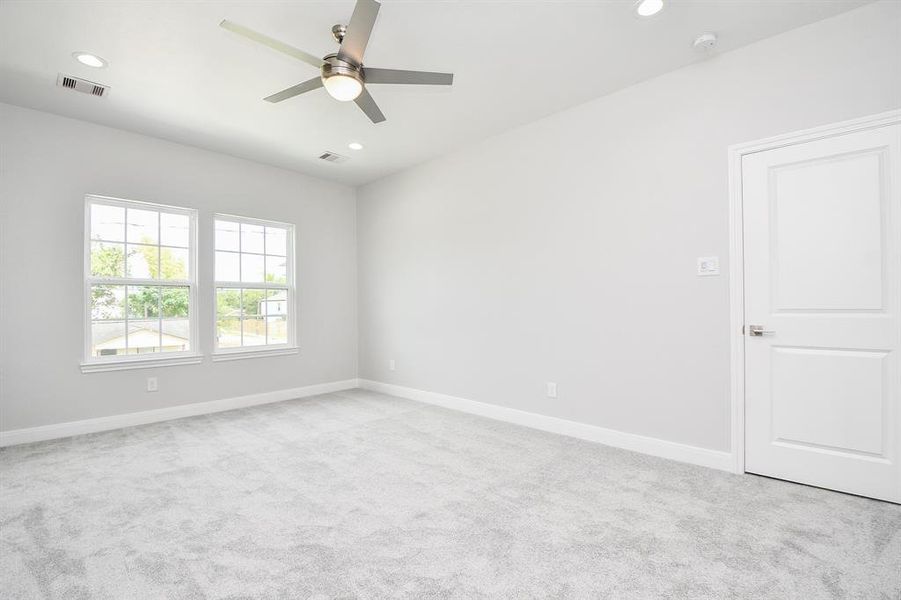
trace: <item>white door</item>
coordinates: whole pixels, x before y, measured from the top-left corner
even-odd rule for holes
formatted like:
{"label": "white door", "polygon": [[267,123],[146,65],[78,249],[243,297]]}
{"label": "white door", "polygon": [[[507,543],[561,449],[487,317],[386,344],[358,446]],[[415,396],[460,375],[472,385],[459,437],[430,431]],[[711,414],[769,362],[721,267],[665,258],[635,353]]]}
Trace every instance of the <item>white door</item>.
{"label": "white door", "polygon": [[[748,472],[901,503],[901,242],[901,125],[896,123],[743,156],[742,163],[742,189],[745,266],[745,465]],[[749,326],[757,325],[765,332],[755,336]]]}

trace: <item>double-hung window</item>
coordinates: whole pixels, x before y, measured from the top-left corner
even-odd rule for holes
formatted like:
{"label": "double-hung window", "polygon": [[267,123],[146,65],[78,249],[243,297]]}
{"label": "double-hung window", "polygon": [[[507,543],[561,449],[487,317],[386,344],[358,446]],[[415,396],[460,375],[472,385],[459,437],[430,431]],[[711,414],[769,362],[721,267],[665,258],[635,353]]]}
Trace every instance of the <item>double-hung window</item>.
{"label": "double-hung window", "polygon": [[294,332],[294,227],[290,224],[226,215],[216,215],[214,221],[215,267],[215,361],[245,356],[296,352]]}
{"label": "double-hung window", "polygon": [[95,196],[87,196],[85,214],[85,294],[86,316],[85,357],[81,367],[84,372],[158,365],[198,362],[195,310],[196,304],[196,210]]}

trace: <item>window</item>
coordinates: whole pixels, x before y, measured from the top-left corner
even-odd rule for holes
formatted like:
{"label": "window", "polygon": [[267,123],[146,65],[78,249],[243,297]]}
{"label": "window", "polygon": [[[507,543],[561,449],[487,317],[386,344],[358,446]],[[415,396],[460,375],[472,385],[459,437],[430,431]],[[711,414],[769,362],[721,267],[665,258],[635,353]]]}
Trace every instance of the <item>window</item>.
{"label": "window", "polygon": [[85,272],[86,330],[84,371],[152,366],[166,360],[172,363],[199,362],[193,316],[196,299],[196,210],[92,196],[86,198]]}
{"label": "window", "polygon": [[293,225],[225,215],[215,215],[215,300],[216,352],[219,360],[241,356],[295,352],[294,334]]}

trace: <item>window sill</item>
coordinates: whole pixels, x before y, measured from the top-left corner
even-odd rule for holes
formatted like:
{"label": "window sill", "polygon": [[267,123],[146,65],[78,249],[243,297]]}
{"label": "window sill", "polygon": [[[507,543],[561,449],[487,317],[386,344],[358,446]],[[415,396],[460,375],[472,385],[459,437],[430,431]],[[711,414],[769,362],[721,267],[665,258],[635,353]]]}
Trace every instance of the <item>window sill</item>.
{"label": "window sill", "polygon": [[238,360],[249,358],[257,358],[297,354],[299,351],[299,347],[284,347],[280,348],[263,348],[256,350],[250,350],[244,349],[233,351],[220,351],[212,354],[212,360],[216,362]]}
{"label": "window sill", "polygon": [[116,360],[89,362],[85,362],[81,363],[81,369],[82,373],[89,373],[138,369],[164,367],[192,364],[198,364],[202,362],[203,356],[199,354],[192,354],[190,355],[185,355],[166,357],[143,358],[134,360]]}

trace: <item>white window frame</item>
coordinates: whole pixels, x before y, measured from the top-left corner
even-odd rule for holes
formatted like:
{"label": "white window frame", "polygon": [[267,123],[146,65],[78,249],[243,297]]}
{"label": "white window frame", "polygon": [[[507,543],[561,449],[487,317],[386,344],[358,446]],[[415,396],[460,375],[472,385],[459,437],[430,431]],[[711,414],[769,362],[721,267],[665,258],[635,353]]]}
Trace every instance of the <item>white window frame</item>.
{"label": "white window frame", "polygon": [[[198,348],[199,341],[198,326],[200,320],[198,315],[197,222],[197,210],[154,203],[95,195],[86,195],[84,207],[84,275],[84,345],[81,369],[83,373],[137,369],[200,363],[203,357]],[[160,211],[189,216],[189,278],[185,280],[170,280],[118,277],[96,277],[91,274],[91,204]],[[162,352],[152,355],[145,354],[129,355],[112,355],[108,357],[96,357],[91,355],[92,339],[92,301],[91,286],[104,284],[115,285],[177,286],[189,288],[189,350],[174,352]],[[127,323],[127,309],[122,319]]]}
{"label": "white window frame", "polygon": [[[297,316],[295,289],[295,224],[223,213],[215,213],[212,220],[213,228],[212,242],[213,270],[212,300],[213,304],[212,325],[214,349],[212,356],[213,362],[272,356],[295,354],[299,351],[296,340]],[[215,224],[217,220],[230,221],[240,224],[259,225],[286,229],[286,284],[263,282],[222,281],[215,279],[216,246],[215,241]],[[218,288],[246,289],[285,290],[287,297],[287,342],[283,344],[273,344],[224,348],[219,348],[218,333]],[[239,266],[241,251],[241,237],[239,229]],[[265,254],[265,235],[264,237],[264,256]]]}

